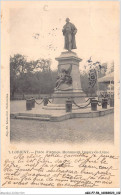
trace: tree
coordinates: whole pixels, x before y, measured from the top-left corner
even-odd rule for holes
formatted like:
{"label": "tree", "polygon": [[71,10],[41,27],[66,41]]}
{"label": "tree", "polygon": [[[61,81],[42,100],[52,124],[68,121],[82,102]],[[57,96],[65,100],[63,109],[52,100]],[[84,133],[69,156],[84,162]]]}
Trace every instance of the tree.
{"label": "tree", "polygon": [[89,85],[89,78],[88,71],[87,73],[81,74],[80,78],[81,80],[82,89],[85,93],[87,96],[96,96],[97,86],[98,85],[93,86],[93,87]]}
{"label": "tree", "polygon": [[10,83],[11,97],[13,100],[15,92],[23,94],[24,93],[46,93],[50,93],[54,90],[53,73],[51,70],[51,60],[49,59],[45,59],[41,58],[37,60],[33,61],[27,61],[27,58],[24,56],[20,54],[15,54],[12,58],[10,55]]}
{"label": "tree", "polygon": [[41,58],[37,60],[36,63],[35,71],[39,71],[48,72],[51,70],[51,59],[45,59]]}
{"label": "tree", "polygon": [[10,87],[12,99],[14,96],[15,91],[16,93],[17,88],[17,84],[18,84],[17,80],[20,75],[21,74],[25,72],[25,68],[26,60],[25,56],[24,56],[20,54],[17,54],[12,57],[10,55]]}
{"label": "tree", "polygon": [[[97,91],[100,87],[100,89],[104,89],[105,88],[105,84],[103,83],[98,84],[98,78],[105,76],[107,69],[107,63],[105,63],[101,64],[99,61],[93,62],[91,58],[91,56],[89,60],[86,61],[88,62],[85,66],[84,65],[85,69],[81,74],[81,79],[82,87],[83,91],[89,96],[92,96],[97,94]],[[96,75],[94,76],[93,74],[93,77],[95,77],[94,83],[95,83],[93,87],[92,85],[91,87],[89,79],[90,78],[89,76],[89,72],[92,71],[94,71],[92,70],[96,71]],[[97,80],[96,78],[97,76]]]}

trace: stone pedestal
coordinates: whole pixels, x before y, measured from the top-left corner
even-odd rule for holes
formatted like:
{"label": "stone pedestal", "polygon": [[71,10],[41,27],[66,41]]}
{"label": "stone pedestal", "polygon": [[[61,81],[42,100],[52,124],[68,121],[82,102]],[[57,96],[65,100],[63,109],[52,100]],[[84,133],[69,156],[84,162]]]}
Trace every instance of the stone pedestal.
{"label": "stone pedestal", "polygon": [[[52,102],[50,106],[51,108],[54,107],[58,106],[60,107],[64,107],[65,103],[65,101],[69,98],[73,98],[74,100],[77,104],[81,104],[85,103],[85,98],[86,96],[84,92],[82,91],[80,77],[79,66],[79,62],[80,62],[83,60],[79,58],[75,52],[71,52],[67,51],[68,52],[62,52],[60,56],[57,58],[56,59],[58,62],[58,71],[60,72],[62,69],[67,70],[71,67],[70,75],[72,79],[72,83],[73,84],[69,85],[65,83],[64,83],[60,85],[59,89],[55,89],[54,94],[52,96]],[[47,107],[46,108],[47,110]]]}
{"label": "stone pedestal", "polygon": [[70,85],[63,84],[61,85],[59,90],[55,90],[53,95],[53,99],[52,103],[55,104],[65,104],[65,101],[69,98],[73,98],[76,103],[80,104],[85,102],[85,96],[86,96],[84,92],[82,91],[80,78],[79,63],[80,62],[83,60],[79,58],[75,52],[62,52],[60,56],[57,58],[56,59],[58,62],[58,71],[64,69],[68,70],[71,65],[72,67],[72,69],[70,74],[72,78],[72,85],[68,86]]}

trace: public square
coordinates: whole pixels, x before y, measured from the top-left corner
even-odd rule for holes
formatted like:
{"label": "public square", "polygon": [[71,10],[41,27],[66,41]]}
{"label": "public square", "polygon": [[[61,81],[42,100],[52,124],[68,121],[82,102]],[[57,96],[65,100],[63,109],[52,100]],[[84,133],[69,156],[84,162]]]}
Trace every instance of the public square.
{"label": "public square", "polygon": [[[10,122],[10,134],[11,142],[19,142],[32,143],[37,142],[52,143],[77,143],[81,144],[96,141],[100,143],[112,143],[113,145],[114,137],[114,114],[109,114],[104,116],[93,118],[80,118],[70,119],[60,122],[39,121],[35,120],[31,120],[11,119]],[[20,110],[25,109],[26,103],[25,105],[25,101],[11,101],[11,112],[16,112]],[[42,110],[42,106],[38,106],[40,107],[40,111]]]}
{"label": "public square", "polygon": [[[108,142],[113,143],[114,135],[114,91],[114,63],[111,64],[109,69],[107,63],[101,63],[101,60],[93,59],[91,51],[82,69],[82,63],[83,59],[77,49],[80,42],[78,39],[76,44],[77,33],[81,36],[79,29],[82,26],[73,24],[69,18],[65,18],[65,23],[63,23],[63,27],[60,31],[61,26],[59,22],[59,30],[57,27],[55,36],[64,37],[64,43],[61,47],[57,42],[54,44],[59,46],[61,50],[58,54],[54,53],[54,61],[57,61],[56,71],[55,72],[51,70],[52,59],[48,59],[40,58],[35,61],[26,61],[25,57],[20,54],[14,55],[11,59],[11,101],[11,107],[10,111],[11,123],[11,134],[10,138],[12,142],[42,142],[75,143],[98,142]],[[32,96],[37,93],[39,95],[39,99],[42,98],[43,104],[36,102],[36,98]],[[49,105],[47,96],[51,95],[51,101]],[[26,94],[33,94],[30,98],[26,98]],[[40,97],[40,96],[45,93],[45,97]],[[15,96],[15,92],[20,97]],[[21,65],[23,71],[21,73]],[[52,30],[55,31],[55,26]],[[50,35],[49,37],[48,41],[50,41]],[[19,98],[23,99],[21,102]],[[20,62],[23,62],[22,66]],[[100,96],[102,100],[99,100]]]}

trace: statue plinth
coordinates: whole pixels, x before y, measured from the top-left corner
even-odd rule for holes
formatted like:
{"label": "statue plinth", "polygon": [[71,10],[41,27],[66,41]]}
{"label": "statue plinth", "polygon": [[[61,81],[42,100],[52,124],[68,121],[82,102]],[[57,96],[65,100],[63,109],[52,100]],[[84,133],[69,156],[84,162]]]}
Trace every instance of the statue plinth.
{"label": "statue plinth", "polygon": [[58,72],[60,72],[63,70],[65,70],[66,73],[69,69],[71,65],[70,76],[72,78],[72,82],[71,84],[67,84],[65,80],[64,84],[63,81],[58,88],[55,88],[54,93],[52,96],[53,100],[52,103],[55,104],[65,104],[65,101],[69,98],[73,98],[76,103],[80,104],[85,102],[85,98],[86,94],[82,91],[80,78],[79,63],[80,61],[81,63],[82,59],[78,57],[76,53],[71,51],[72,52],[66,51],[68,52],[62,52],[60,56],[56,58],[55,58],[58,62]]}
{"label": "statue plinth", "polygon": [[66,60],[67,61],[71,63],[73,63],[73,61],[75,65],[75,61],[76,62],[78,62],[76,64],[79,65],[78,63],[82,61],[82,59],[78,57],[76,53],[71,51],[70,52],[68,51],[64,52],[62,52],[60,56],[56,58],[55,59],[60,63],[57,65],[65,64]]}

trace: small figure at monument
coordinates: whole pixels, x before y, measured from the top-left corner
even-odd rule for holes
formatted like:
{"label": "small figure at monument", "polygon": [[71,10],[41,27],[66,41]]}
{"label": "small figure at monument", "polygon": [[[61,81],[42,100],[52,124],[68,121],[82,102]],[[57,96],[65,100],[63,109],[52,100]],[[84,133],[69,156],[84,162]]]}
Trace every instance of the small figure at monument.
{"label": "small figure at monument", "polygon": [[66,23],[63,27],[62,31],[64,36],[65,36],[65,44],[64,48],[69,51],[73,50],[71,49],[76,49],[77,47],[76,48],[75,34],[77,33],[77,29],[74,24],[73,24],[69,22],[71,20],[68,18],[66,18]]}
{"label": "small figure at monument", "polygon": [[[54,89],[58,90],[62,83],[63,84],[67,84],[65,85],[70,86],[72,83],[72,78],[70,74],[71,74],[72,69],[72,65],[70,65],[70,66],[67,70],[65,69],[61,69],[60,73],[57,78],[56,84],[56,88]],[[66,88],[67,90],[67,87]]]}

